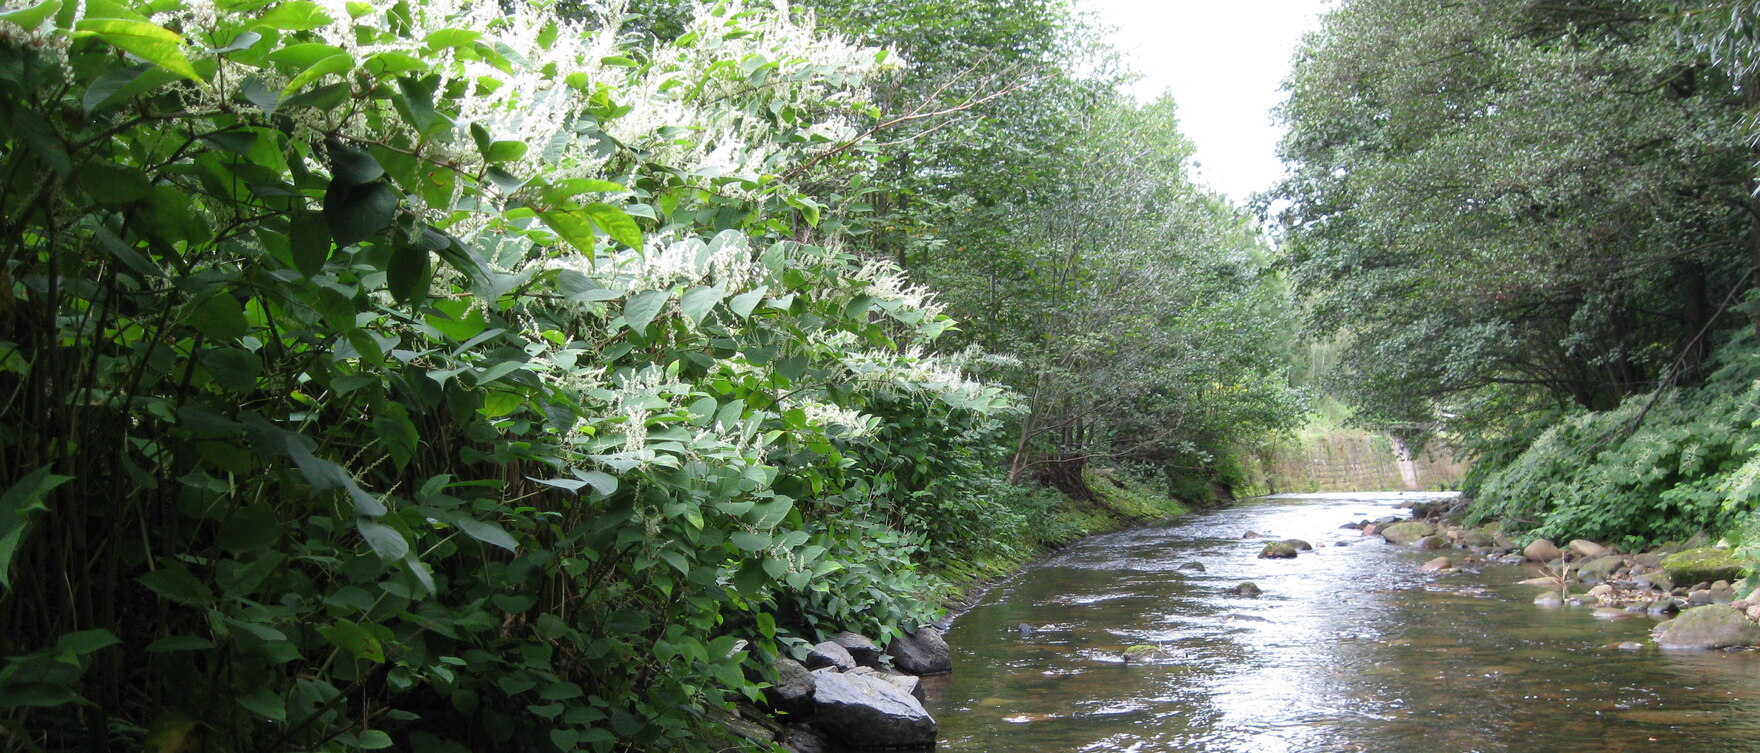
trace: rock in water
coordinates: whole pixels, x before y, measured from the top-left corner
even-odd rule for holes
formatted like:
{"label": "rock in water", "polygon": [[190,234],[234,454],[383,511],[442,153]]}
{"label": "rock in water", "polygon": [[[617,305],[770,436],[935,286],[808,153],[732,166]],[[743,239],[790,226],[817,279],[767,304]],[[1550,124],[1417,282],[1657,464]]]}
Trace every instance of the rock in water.
{"label": "rock in water", "polygon": [[848,631],[844,631],[833,636],[832,641],[845,649],[858,665],[873,667],[879,667],[880,649],[872,640],[860,634]]}
{"label": "rock in water", "polygon": [[816,686],[814,675],[803,665],[789,658],[779,658],[772,664],[777,676],[771,687],[765,689],[764,693],[772,709],[793,714],[803,714],[812,708],[813,698]]}
{"label": "rock in water", "polygon": [[1448,569],[1454,566],[1450,557],[1438,557],[1433,559],[1421,566],[1420,570],[1426,572],[1433,572]]}
{"label": "rock in water", "polygon": [[918,675],[929,675],[949,672],[952,668],[951,651],[938,630],[932,627],[922,627],[913,636],[900,636],[889,645],[887,652],[893,659],[895,666],[904,671]]}
{"label": "rock in water", "polygon": [[1710,547],[1703,547],[1684,551],[1665,557],[1660,564],[1675,584],[1685,585],[1722,580],[1735,581],[1745,576],[1745,566],[1731,552]]}
{"label": "rock in water", "polygon": [[1524,548],[1523,553],[1526,560],[1534,562],[1551,562],[1561,557],[1562,553],[1554,543],[1545,539],[1537,539]]}
{"label": "rock in water", "polygon": [[1616,555],[1597,557],[1589,560],[1576,567],[1575,574],[1579,581],[1586,583],[1602,582],[1612,577],[1624,564],[1624,559]]}
{"label": "rock in water", "polygon": [[874,675],[851,675],[825,674],[818,677],[813,725],[830,737],[852,748],[921,748],[931,746],[936,742],[938,724],[916,699],[891,682]]}
{"label": "rock in water", "polygon": [[1566,547],[1586,559],[1591,559],[1610,554],[1608,548],[1600,544],[1588,540],[1578,539],[1568,543]]}
{"label": "rock in water", "polygon": [[1228,592],[1241,596],[1254,598],[1258,597],[1262,594],[1262,590],[1254,582],[1244,582],[1228,590]]}
{"label": "rock in water", "polygon": [[1291,538],[1283,540],[1282,543],[1295,547],[1298,551],[1312,551],[1314,547],[1312,544],[1304,540]]}
{"label": "rock in water", "polygon": [[1258,558],[1273,559],[1281,559],[1294,558],[1298,556],[1298,548],[1288,543],[1279,541],[1266,544],[1259,554]]}
{"label": "rock in water", "polygon": [[814,646],[808,654],[804,663],[807,669],[833,668],[840,672],[848,671],[858,666],[855,660],[847,649],[837,643],[830,641],[825,641]]}
{"label": "rock in water", "polygon": [[1436,529],[1428,523],[1417,521],[1406,521],[1391,524],[1378,529],[1378,533],[1390,544],[1408,544],[1436,533]]}
{"label": "rock in water", "polygon": [[1198,572],[1206,572],[1207,568],[1203,563],[1195,561],[1191,561],[1179,565],[1177,569],[1182,570]]}
{"label": "rock in water", "polygon": [[1694,607],[1682,612],[1675,618],[1660,625],[1655,634],[1656,643],[1665,648],[1694,649],[1713,649],[1760,645],[1760,626],[1748,620],[1746,615],[1731,607],[1720,605]]}

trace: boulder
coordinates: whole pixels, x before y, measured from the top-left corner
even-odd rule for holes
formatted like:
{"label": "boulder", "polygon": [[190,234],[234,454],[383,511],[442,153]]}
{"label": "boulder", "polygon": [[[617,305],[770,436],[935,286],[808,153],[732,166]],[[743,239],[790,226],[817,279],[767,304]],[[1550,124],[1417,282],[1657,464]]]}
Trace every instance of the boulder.
{"label": "boulder", "polygon": [[1591,559],[1614,553],[1610,548],[1592,541],[1581,539],[1577,539],[1569,542],[1564,548],[1582,558]]}
{"label": "boulder", "polygon": [[1262,590],[1254,582],[1244,582],[1226,591],[1235,595],[1253,598],[1256,598],[1262,594]]}
{"label": "boulder", "polygon": [[1191,561],[1179,565],[1177,569],[1180,570],[1198,572],[1206,572],[1207,568],[1203,563],[1195,561]]}
{"label": "boulder", "polygon": [[1311,543],[1300,539],[1292,539],[1284,539],[1282,543],[1295,547],[1298,551],[1312,551],[1314,547]]}
{"label": "boulder", "polygon": [[827,748],[826,743],[820,735],[807,724],[787,725],[780,737],[783,748],[794,753],[824,753]]}
{"label": "boulder", "polygon": [[1411,544],[1420,550],[1437,550],[1445,548],[1449,546],[1450,540],[1446,537],[1442,535],[1431,535],[1420,538]]}
{"label": "boulder", "polygon": [[820,674],[815,695],[813,726],[831,738],[853,748],[900,748],[933,746],[939,725],[916,699],[892,683],[875,675]]}
{"label": "boulder", "polygon": [[1732,647],[1760,645],[1760,627],[1735,608],[1721,605],[1698,606],[1681,612],[1677,617],[1660,625],[1655,634],[1656,643],[1665,648],[1690,649],[1716,649]]}
{"label": "boulder", "polygon": [[1285,559],[1297,557],[1299,553],[1297,547],[1285,542],[1280,541],[1267,543],[1257,557],[1264,559]]}
{"label": "boulder", "polygon": [[1616,555],[1595,557],[1586,561],[1576,567],[1575,571],[1579,580],[1585,583],[1606,581],[1624,565],[1624,560]]}
{"label": "boulder", "polygon": [[858,664],[847,649],[833,641],[826,641],[815,645],[809,652],[804,662],[805,667],[811,670],[826,668],[832,668],[840,672],[854,669]]}
{"label": "boulder", "polygon": [[1703,547],[1687,550],[1665,557],[1660,564],[1675,584],[1692,584],[1722,580],[1735,581],[1745,576],[1746,570],[1742,562],[1729,551],[1710,547]]}
{"label": "boulder", "polygon": [[893,658],[894,665],[905,672],[917,675],[925,675],[945,673],[952,670],[951,651],[938,630],[932,627],[922,627],[913,635],[901,636],[888,645],[887,654]]}
{"label": "boulder", "polygon": [[1449,569],[1453,567],[1453,561],[1448,557],[1437,557],[1421,566],[1420,570],[1426,572],[1432,572]]}
{"label": "boulder", "polygon": [[891,683],[908,694],[916,698],[920,701],[924,700],[924,694],[920,677],[891,670],[878,671],[874,676]]}
{"label": "boulder", "polygon": [[1672,590],[1674,586],[1673,582],[1665,572],[1659,571],[1637,575],[1633,577],[1634,584],[1643,589],[1653,589],[1665,592]]}
{"label": "boulder", "polygon": [[1253,539],[1264,538],[1264,535],[1254,531],[1248,530],[1242,534],[1241,538],[1246,539]]}
{"label": "boulder", "polygon": [[1725,605],[1732,604],[1735,599],[1735,589],[1726,581],[1720,580],[1712,584],[1709,593],[1712,603]]}
{"label": "boulder", "polygon": [[844,631],[833,636],[832,641],[846,650],[856,663],[863,666],[876,667],[880,666],[879,658],[881,653],[880,648],[870,639],[860,634],[848,631]]}
{"label": "boulder", "polygon": [[813,673],[800,663],[788,658],[778,658],[772,665],[776,678],[770,687],[765,689],[764,693],[772,709],[793,714],[802,714],[811,709],[816,683]]}
{"label": "boulder", "polygon": [[1395,523],[1378,528],[1377,532],[1390,544],[1408,544],[1436,533],[1435,527],[1428,523],[1417,521],[1406,521]]}
{"label": "boulder", "polygon": [[1461,544],[1471,548],[1487,548],[1497,546],[1496,534],[1483,528],[1464,531],[1461,537]]}
{"label": "boulder", "polygon": [[1524,558],[1528,561],[1535,562],[1550,562],[1560,558],[1563,554],[1554,543],[1546,539],[1536,539],[1523,549]]}

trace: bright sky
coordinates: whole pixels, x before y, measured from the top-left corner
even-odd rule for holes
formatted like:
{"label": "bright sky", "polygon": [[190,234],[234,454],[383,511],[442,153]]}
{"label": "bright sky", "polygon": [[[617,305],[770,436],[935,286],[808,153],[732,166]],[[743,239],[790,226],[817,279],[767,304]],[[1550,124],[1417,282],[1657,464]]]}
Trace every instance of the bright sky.
{"label": "bright sky", "polygon": [[1272,123],[1271,109],[1282,101],[1281,85],[1302,34],[1318,27],[1318,16],[1331,4],[1328,0],[1077,0],[1077,7],[1099,10],[1106,25],[1117,27],[1112,42],[1145,77],[1132,92],[1145,100],[1166,92],[1172,94],[1179,109],[1182,131],[1195,142],[1202,182],[1242,203],[1251,193],[1272,187],[1283,171],[1274,151],[1282,131]]}

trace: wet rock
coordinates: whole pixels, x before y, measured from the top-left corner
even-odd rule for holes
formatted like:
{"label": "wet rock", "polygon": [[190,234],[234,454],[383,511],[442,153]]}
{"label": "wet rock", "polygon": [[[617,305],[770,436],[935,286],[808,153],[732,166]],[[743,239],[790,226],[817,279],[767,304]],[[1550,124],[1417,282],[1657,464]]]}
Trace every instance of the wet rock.
{"label": "wet rock", "polygon": [[1207,568],[1203,563],[1195,561],[1189,561],[1178,566],[1178,570],[1198,572],[1206,572]]}
{"label": "wet rock", "polygon": [[781,743],[783,748],[794,753],[825,753],[827,748],[823,737],[809,726],[802,724],[786,726],[781,736]]}
{"label": "wet rock", "polygon": [[1312,544],[1304,540],[1291,538],[1293,539],[1284,539],[1281,543],[1287,544],[1294,547],[1300,551],[1310,551],[1314,548]]}
{"label": "wet rock", "polygon": [[840,672],[854,669],[858,664],[848,650],[834,641],[826,641],[815,645],[809,652],[804,662],[805,667],[810,670],[825,668],[832,668]]}
{"label": "wet rock", "polygon": [[1033,626],[1026,623],[1021,623],[1016,626],[1015,631],[1021,638],[1030,638],[1037,632]]}
{"label": "wet rock", "polygon": [[1144,662],[1165,656],[1165,651],[1161,648],[1156,646],[1139,644],[1128,647],[1122,652],[1124,662]]}
{"label": "wet rock", "polygon": [[1760,622],[1760,604],[1756,604],[1746,607],[1746,615],[1750,621]]}
{"label": "wet rock", "polygon": [[1647,614],[1658,617],[1663,617],[1675,614],[1679,611],[1679,606],[1673,598],[1665,597],[1650,603],[1646,608]]}
{"label": "wet rock", "polygon": [[1560,593],[1553,592],[1549,592],[1537,596],[1534,600],[1534,604],[1542,607],[1553,608],[1563,607],[1564,600]]}
{"label": "wet rock", "polygon": [[1497,539],[1495,534],[1484,529],[1472,529],[1462,533],[1460,540],[1462,544],[1470,548],[1489,548],[1497,545]]}
{"label": "wet rock", "polygon": [[1628,641],[1618,644],[1618,648],[1623,651],[1640,651],[1644,648],[1644,644],[1634,641]]}
{"label": "wet rock", "polygon": [[1624,610],[1606,607],[1597,607],[1591,612],[1592,616],[1601,619],[1619,619],[1631,616]]}
{"label": "wet rock", "polygon": [[916,676],[894,671],[884,670],[873,675],[891,683],[908,694],[920,701],[924,700],[924,696],[921,679]]}
{"label": "wet rock", "polygon": [[1712,593],[1709,589],[1692,590],[1687,596],[1687,603],[1691,606],[1697,607],[1709,605],[1713,603]]}
{"label": "wet rock", "polygon": [[1265,535],[1249,530],[1242,534],[1241,538],[1246,539],[1255,539],[1264,538]]}
{"label": "wet rock", "polygon": [[938,725],[916,699],[888,681],[872,675],[825,674],[819,676],[815,700],[813,726],[832,739],[854,748],[884,748],[929,746],[935,744]]}
{"label": "wet rock", "polygon": [[795,714],[802,714],[811,709],[816,683],[814,676],[804,665],[786,657],[777,659],[772,665],[776,677],[771,686],[763,691],[772,710]]}
{"label": "wet rock", "polygon": [[1453,567],[1453,561],[1448,557],[1438,557],[1427,562],[1419,568],[1425,572],[1434,572],[1449,569]]}
{"label": "wet rock", "polygon": [[1665,592],[1670,591],[1674,586],[1673,581],[1664,570],[1640,574],[1633,576],[1633,582],[1637,587],[1645,589],[1652,589]]}
{"label": "wet rock", "polygon": [[1665,557],[1660,564],[1675,584],[1706,582],[1720,580],[1738,580],[1745,575],[1744,564],[1728,551],[1709,547],[1685,550]]}
{"label": "wet rock", "polygon": [[1368,524],[1368,521],[1361,521],[1357,522],[1348,522],[1338,527],[1341,529],[1347,529],[1360,530]]}
{"label": "wet rock", "polygon": [[1592,588],[1587,592],[1588,596],[1593,597],[1604,602],[1609,601],[1614,597],[1615,593],[1614,587],[1608,584],[1603,583]]}
{"label": "wet rock", "polygon": [[831,641],[844,648],[858,665],[873,667],[879,667],[880,648],[870,639],[860,634],[849,631],[844,631],[834,635]]}
{"label": "wet rock", "polygon": [[1254,582],[1243,582],[1226,591],[1235,595],[1252,598],[1258,598],[1263,592]]}
{"label": "wet rock", "polygon": [[1735,599],[1735,589],[1726,581],[1720,580],[1712,584],[1709,590],[1710,599],[1713,604],[1727,605],[1732,603]]}
{"label": "wet rock", "polygon": [[1440,535],[1432,535],[1423,537],[1412,543],[1414,547],[1423,550],[1436,550],[1447,548],[1451,542],[1447,537]]}
{"label": "wet rock", "polygon": [[888,645],[887,653],[892,657],[897,668],[915,675],[925,675],[945,673],[952,670],[951,651],[938,630],[932,627],[919,628],[915,635],[901,636]]}
{"label": "wet rock", "polygon": [[1524,548],[1523,553],[1525,560],[1535,562],[1550,562],[1560,558],[1563,554],[1554,543],[1545,539],[1536,539]]}
{"label": "wet rock", "polygon": [[1257,557],[1264,559],[1287,559],[1297,557],[1299,552],[1296,546],[1280,541],[1267,543]]}
{"label": "wet rock", "polygon": [[1690,649],[1712,649],[1760,645],[1760,626],[1748,620],[1744,614],[1728,606],[1710,605],[1689,609],[1658,627],[1655,635],[1656,643],[1665,648]]}
{"label": "wet rock", "polygon": [[1578,539],[1570,542],[1566,545],[1567,549],[1586,559],[1591,559],[1604,556],[1611,553],[1607,547],[1589,540]]}
{"label": "wet rock", "polygon": [[1624,560],[1618,556],[1601,556],[1582,563],[1575,568],[1576,577],[1583,583],[1601,582],[1608,579],[1624,565]]}
{"label": "wet rock", "polygon": [[1654,551],[1639,554],[1632,557],[1633,563],[1652,569],[1660,567],[1661,562],[1668,554],[1660,551]]}
{"label": "wet rock", "polygon": [[1389,544],[1408,544],[1436,533],[1436,528],[1428,523],[1418,521],[1404,521],[1378,528],[1378,531]]}

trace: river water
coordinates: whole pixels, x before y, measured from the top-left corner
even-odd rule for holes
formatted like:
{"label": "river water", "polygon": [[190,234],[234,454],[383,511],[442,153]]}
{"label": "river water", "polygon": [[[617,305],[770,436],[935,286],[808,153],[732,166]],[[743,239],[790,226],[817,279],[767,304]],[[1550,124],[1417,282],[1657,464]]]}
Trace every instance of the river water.
{"label": "river water", "polygon": [[[1619,643],[1644,640],[1655,619],[1598,617],[1587,608],[1541,608],[1531,602],[1541,589],[1516,583],[1536,573],[1519,565],[1472,565],[1456,574],[1420,573],[1418,567],[1437,553],[1392,546],[1339,525],[1399,513],[1394,505],[1439,495],[1385,493],[1284,495],[1083,541],[995,587],[949,629],[956,672],[930,687],[928,709],[941,723],[940,753],[1068,753],[1078,751],[1245,753],[1367,751],[1375,753],[1760,752],[1760,653],[1621,651]],[[1248,530],[1280,538],[1302,538],[1317,547],[1293,560],[1257,560],[1263,541],[1242,539]],[[1135,645],[1157,646],[1162,655],[1147,662],[1124,662],[1121,653]],[[1253,581],[1265,591],[1257,600],[1222,593],[1242,581]],[[1195,560],[1204,572],[1178,569]]]}

